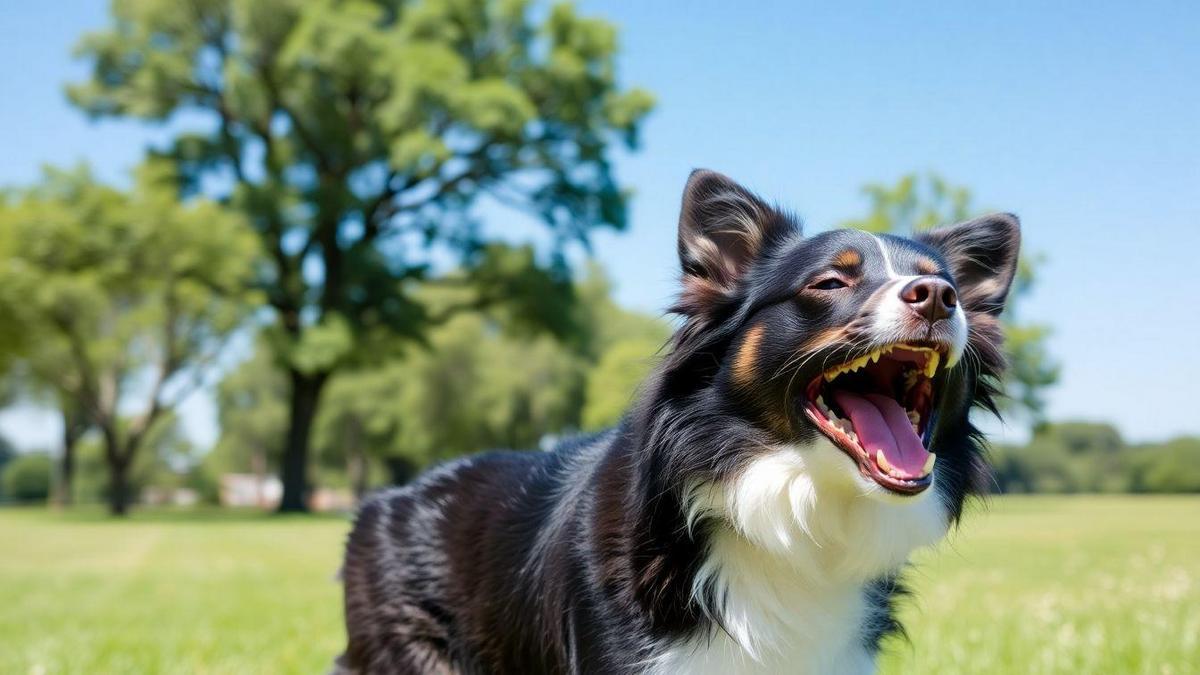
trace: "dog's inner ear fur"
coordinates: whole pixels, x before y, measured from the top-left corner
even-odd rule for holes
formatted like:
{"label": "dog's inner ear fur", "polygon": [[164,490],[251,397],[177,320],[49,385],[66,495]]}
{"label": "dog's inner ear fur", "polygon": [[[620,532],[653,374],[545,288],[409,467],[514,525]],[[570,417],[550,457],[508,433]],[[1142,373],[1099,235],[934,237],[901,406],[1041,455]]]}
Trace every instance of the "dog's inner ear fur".
{"label": "dog's inner ear fur", "polygon": [[940,251],[951,269],[963,305],[966,309],[995,315],[1001,312],[1017,270],[1020,241],[1019,219],[1011,214],[993,214],[952,226],[934,229],[916,236],[918,240]]}
{"label": "dog's inner ear fur", "polygon": [[760,253],[787,228],[787,218],[751,192],[722,174],[706,170],[697,170],[692,173],[685,188],[679,224],[678,248],[683,274],[684,287],[679,308],[685,313],[691,314],[732,293],[741,277]]}

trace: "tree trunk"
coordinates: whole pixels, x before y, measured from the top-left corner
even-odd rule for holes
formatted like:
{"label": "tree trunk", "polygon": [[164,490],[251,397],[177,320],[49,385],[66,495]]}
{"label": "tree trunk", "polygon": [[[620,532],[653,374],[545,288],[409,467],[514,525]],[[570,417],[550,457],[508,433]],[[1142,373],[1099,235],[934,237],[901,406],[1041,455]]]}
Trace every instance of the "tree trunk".
{"label": "tree trunk", "polygon": [[311,431],[323,387],[327,379],[328,373],[307,375],[292,369],[289,373],[291,382],[289,424],[281,465],[282,498],[279,507],[279,512],[308,512],[308,457]]}
{"label": "tree trunk", "polygon": [[62,414],[63,420],[63,429],[61,455],[52,501],[55,506],[62,507],[70,506],[73,501],[73,481],[75,469],[76,447],[83,430],[78,419],[71,413],[64,410]]}
{"label": "tree trunk", "polygon": [[393,485],[400,486],[407,484],[417,473],[415,464],[408,459],[403,457],[388,457],[385,461]]}
{"label": "tree trunk", "polygon": [[347,459],[347,470],[352,490],[356,503],[360,502],[367,491],[369,475],[369,464],[364,448],[363,434],[360,423],[354,420],[349,423],[349,428],[344,438],[345,448]]}
{"label": "tree trunk", "polygon": [[108,495],[109,509],[111,515],[121,517],[127,515],[129,506],[132,501],[132,487],[129,481],[129,462],[119,461],[109,461],[109,491]]}

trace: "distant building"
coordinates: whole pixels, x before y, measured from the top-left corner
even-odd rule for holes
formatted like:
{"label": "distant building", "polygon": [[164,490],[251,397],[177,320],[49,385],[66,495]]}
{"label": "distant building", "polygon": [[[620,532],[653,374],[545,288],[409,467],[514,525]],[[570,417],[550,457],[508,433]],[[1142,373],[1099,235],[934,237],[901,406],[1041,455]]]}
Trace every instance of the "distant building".
{"label": "distant building", "polygon": [[353,511],[355,504],[354,496],[348,489],[318,488],[311,493],[309,504],[311,509],[318,512],[333,511],[346,512]]}
{"label": "distant building", "polygon": [[[220,504],[225,507],[255,508],[270,510],[277,508],[282,495],[282,486],[280,480],[275,475],[233,474],[225,474],[220,477],[219,486],[219,494]],[[356,503],[353,496],[347,489],[318,488],[312,491],[309,500],[310,507],[315,511],[352,511]]]}
{"label": "distant building", "polygon": [[277,507],[282,495],[282,485],[278,477],[271,475],[239,474],[223,474],[219,481],[219,493],[220,505],[228,507],[255,507],[263,509],[273,509]]}
{"label": "distant building", "polygon": [[199,503],[199,495],[196,490],[189,488],[165,488],[152,486],[144,489],[141,494],[141,503],[156,506],[175,506],[190,507]]}

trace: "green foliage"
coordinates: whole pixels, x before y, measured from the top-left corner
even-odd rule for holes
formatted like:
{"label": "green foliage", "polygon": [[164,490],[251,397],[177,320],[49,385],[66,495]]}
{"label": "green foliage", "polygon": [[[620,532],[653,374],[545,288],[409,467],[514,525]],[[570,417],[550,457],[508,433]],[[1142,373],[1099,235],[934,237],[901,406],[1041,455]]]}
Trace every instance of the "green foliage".
{"label": "green foliage", "polygon": [[428,347],[378,369],[343,372],[331,383],[326,404],[318,418],[317,445],[326,461],[345,459],[347,453],[364,452],[378,458],[401,456],[419,466],[465,454],[493,448],[533,449],[543,434],[577,427],[582,385],[581,360],[547,335],[528,338],[509,337],[481,317],[466,315],[457,317],[431,334]]}
{"label": "green foliage", "polygon": [[24,503],[45,502],[50,492],[53,468],[53,460],[45,453],[30,453],[19,455],[7,462],[3,468],[0,493],[6,500]]}
{"label": "green foliage", "polygon": [[[265,244],[261,278],[293,348],[283,350],[298,370],[329,372],[344,364],[358,340],[380,327],[408,336],[420,335],[427,317],[407,281],[426,277],[434,261],[453,251],[478,292],[478,303],[526,297],[554,300],[544,283],[534,283],[528,263],[515,272],[490,266],[495,260],[470,212],[475,200],[483,194],[539,216],[561,242],[584,241],[591,226],[625,227],[624,194],[613,181],[606,153],[615,138],[633,146],[638,125],[653,104],[645,91],[619,89],[615,74],[616,32],[604,21],[579,17],[569,5],[556,5],[541,23],[532,21],[529,3],[444,0],[388,2],[205,1],[182,8],[169,0],[113,3],[113,25],[83,38],[77,52],[92,63],[92,78],[69,87],[69,98],[92,115],[167,119],[180,114],[207,114],[214,122],[211,134],[181,133],[163,155],[175,161],[186,184],[197,189],[204,177],[222,177],[204,187],[249,217]],[[540,270],[550,278],[563,276],[551,266]],[[543,320],[562,316],[562,312],[544,312]]]}
{"label": "green foliage", "polygon": [[595,430],[616,424],[634,401],[639,387],[655,363],[655,357],[663,341],[641,338],[632,338],[617,341],[604,351],[595,367],[587,374],[586,405],[583,412],[583,428],[590,430]]}
{"label": "green foliage", "polygon": [[180,202],[177,177],[170,164],[152,160],[139,169],[135,188],[128,194],[97,183],[85,167],[67,171],[48,170],[39,185],[12,194],[0,211],[0,314],[21,327],[22,340],[15,353],[31,379],[54,392],[63,410],[77,410],[101,435],[114,481],[124,483],[138,449],[179,402],[198,385],[204,369],[218,353],[226,337],[241,325],[256,294],[248,291],[258,241],[240,216],[207,199]]}
{"label": "green foliage", "polygon": [[[530,332],[528,323],[511,311],[453,315],[431,331],[425,345],[404,349],[381,342],[379,348],[386,356],[376,367],[347,369],[336,374],[325,391],[314,434],[324,485],[344,480],[333,472],[346,470],[355,489],[380,478],[383,464],[399,458],[405,466],[418,467],[471,452],[497,448],[531,449],[539,445],[545,435],[569,433],[614,423],[669,334],[663,321],[620,308],[611,300],[609,283],[597,265],[571,289],[580,302],[562,309],[568,315],[558,321],[576,327],[578,339],[564,341],[547,334]],[[254,357],[228,376],[219,387],[218,402],[222,432],[216,449],[206,461],[210,473],[253,470],[254,465],[276,467],[285,430],[286,388],[268,349],[261,345]],[[425,300],[435,313],[464,300],[461,288],[438,286],[424,289]],[[530,259],[523,253],[516,253],[517,262]]]}
{"label": "green foliage", "polygon": [[218,384],[216,398],[220,434],[216,446],[204,459],[205,468],[210,475],[232,472],[250,472],[261,474],[277,470],[283,450],[283,441],[287,426],[287,383],[270,349],[260,342],[252,357],[238,366]]}
{"label": "green foliage", "polygon": [[1178,438],[1159,445],[1151,445],[1134,448],[1132,453],[1129,483],[1132,492],[1157,492],[1161,493],[1200,492],[1200,438]]}
{"label": "green foliage", "polygon": [[[135,497],[148,488],[168,490],[178,488],[206,488],[207,477],[200,469],[201,460],[205,458],[184,434],[176,416],[172,414],[160,419],[146,436],[127,470],[129,496]],[[110,464],[107,458],[104,440],[99,434],[90,434],[77,441],[75,455],[75,476],[72,488],[72,502],[78,504],[102,504],[111,502]]]}
{"label": "green foliage", "polygon": [[586,327],[587,343],[582,347],[591,365],[587,372],[585,401],[581,416],[583,430],[596,430],[615,424],[634,401],[640,385],[655,364],[660,353],[670,336],[670,327],[664,320],[622,308],[613,301],[610,282],[597,265],[579,285],[577,291],[581,298],[579,322]]}
{"label": "green foliage", "polygon": [[[969,188],[953,185],[936,174],[919,175],[914,173],[903,176],[893,185],[873,183],[862,188],[869,205],[867,216],[843,221],[839,226],[879,233],[887,232],[907,235],[940,225],[960,222],[978,214]],[[1022,301],[1032,289],[1042,257],[1023,252],[1004,315],[1006,347],[1011,365],[1006,376],[1008,399],[1004,404],[1014,403],[1037,424],[1043,423],[1044,391],[1059,379],[1059,367],[1046,351],[1046,340],[1050,332],[1049,326],[1021,321],[1019,310]]]}
{"label": "green foliage", "polygon": [[[604,21],[580,16],[566,3],[538,13],[527,0],[206,0],[181,7],[171,0],[114,1],[110,27],[83,37],[77,50],[92,66],[91,78],[68,88],[69,99],[91,115],[160,120],[207,117],[210,131],[181,133],[157,154],[174,162],[185,189],[207,193],[246,216],[263,242],[257,284],[264,289],[278,322],[267,340],[289,370],[298,419],[291,418],[284,467],[285,510],[303,509],[309,418],[331,373],[382,361],[393,335],[419,343],[454,312],[504,304],[512,322],[564,333],[570,298],[564,246],[586,243],[593,227],[625,228],[627,195],[616,182],[609,157],[612,145],[636,147],[638,127],[653,105],[649,93],[617,86],[615,29]],[[534,217],[545,225],[555,245],[546,259],[489,242],[478,222],[476,204],[483,197]],[[422,290],[450,261],[460,273],[455,281],[471,298],[433,313]]]}
{"label": "green foliage", "polygon": [[1154,492],[1161,493],[1200,492],[1200,439],[1180,438],[1161,444],[1128,446],[1115,428],[1107,423],[1066,422],[1045,425],[1036,431],[1028,444],[1020,447],[1002,446],[993,451],[993,461],[999,489],[1004,492],[1071,493]]}
{"label": "green foliage", "polygon": [[922,231],[940,225],[964,221],[973,215],[971,191],[964,187],[952,185],[936,174],[922,176],[914,173],[903,176],[893,185],[871,183],[862,188],[869,204],[869,213],[862,218],[845,220],[840,226],[876,233],[899,233],[904,234]]}

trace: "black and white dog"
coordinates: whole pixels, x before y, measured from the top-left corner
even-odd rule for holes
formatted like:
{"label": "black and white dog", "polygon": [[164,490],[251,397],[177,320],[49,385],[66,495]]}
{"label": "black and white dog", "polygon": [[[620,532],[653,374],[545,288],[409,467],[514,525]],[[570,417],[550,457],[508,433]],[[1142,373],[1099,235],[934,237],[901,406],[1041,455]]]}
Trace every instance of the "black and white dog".
{"label": "black and white dog", "polygon": [[683,289],[675,310],[684,319],[633,408],[616,429],[565,443],[554,452],[505,452],[467,458],[432,471],[410,486],[381,493],[365,503],[349,536],[343,572],[348,648],[337,664],[344,673],[870,673],[882,638],[901,629],[893,615],[900,571],[913,550],[938,541],[961,515],[965,498],[982,491],[987,473],[979,434],[967,417],[973,405],[992,410],[1003,362],[999,316],[1016,269],[1020,234],[1015,216],[996,215],[906,238],[842,229],[804,238],[796,221],[720,174],[698,170],[685,187],[678,239]]}

